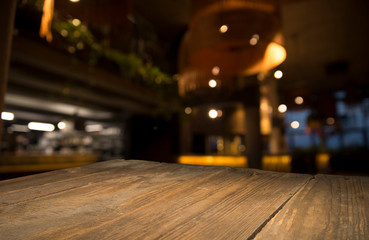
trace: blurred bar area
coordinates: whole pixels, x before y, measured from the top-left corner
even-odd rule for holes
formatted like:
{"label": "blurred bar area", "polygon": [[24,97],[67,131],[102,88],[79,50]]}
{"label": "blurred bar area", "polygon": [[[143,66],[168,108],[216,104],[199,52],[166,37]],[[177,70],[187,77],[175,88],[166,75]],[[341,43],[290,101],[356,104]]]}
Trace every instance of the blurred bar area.
{"label": "blurred bar area", "polygon": [[1,128],[0,179],[4,179],[114,159],[135,159],[187,164],[253,168],[283,172],[369,175],[369,2],[365,0],[182,0],[175,1],[166,0],[10,0],[0,2],[0,26],[3,32],[0,39]]}

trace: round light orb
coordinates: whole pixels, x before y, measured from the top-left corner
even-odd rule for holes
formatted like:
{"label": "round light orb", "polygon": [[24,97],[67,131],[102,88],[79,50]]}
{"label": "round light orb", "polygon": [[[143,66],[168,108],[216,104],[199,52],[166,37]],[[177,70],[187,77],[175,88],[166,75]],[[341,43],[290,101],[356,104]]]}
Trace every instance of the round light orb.
{"label": "round light orb", "polygon": [[277,70],[276,72],[275,70],[274,77],[277,79],[281,79],[283,76],[283,72],[281,70]]}
{"label": "round light orb", "polygon": [[295,121],[291,122],[290,126],[294,129],[295,129],[299,128],[300,124],[298,121]]}
{"label": "round light orb", "polygon": [[218,117],[218,113],[217,110],[213,109],[211,109],[208,113],[209,117],[213,119],[217,118]]}
{"label": "round light orb", "polygon": [[66,125],[64,122],[59,122],[57,125],[57,126],[60,130],[65,129]]}
{"label": "round light orb", "polygon": [[299,97],[296,97],[294,101],[295,101],[295,103],[299,105],[303,104],[304,100],[301,96],[297,96]]}
{"label": "round light orb", "polygon": [[219,75],[220,71],[220,68],[218,66],[214,66],[212,69],[212,74],[216,76]]}
{"label": "round light orb", "polygon": [[219,28],[219,32],[222,33],[226,33],[228,30],[228,26],[227,25],[223,25]]}
{"label": "round light orb", "polygon": [[208,84],[210,86],[208,87],[215,88],[217,86],[217,82],[213,79],[211,79]]}
{"label": "round light orb", "polygon": [[282,104],[278,106],[278,111],[281,113],[285,113],[287,110],[287,106],[284,104]]}
{"label": "round light orb", "polygon": [[186,107],[184,111],[185,113],[189,115],[190,114],[192,113],[192,108],[190,107]]}

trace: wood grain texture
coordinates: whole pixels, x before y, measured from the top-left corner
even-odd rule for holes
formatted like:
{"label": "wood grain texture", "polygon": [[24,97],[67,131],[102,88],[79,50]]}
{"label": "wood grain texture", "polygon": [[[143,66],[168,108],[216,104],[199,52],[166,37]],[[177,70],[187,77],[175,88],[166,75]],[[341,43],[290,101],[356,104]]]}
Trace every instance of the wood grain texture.
{"label": "wood grain texture", "polygon": [[285,203],[312,178],[308,175],[270,172],[249,169],[217,167],[209,167],[162,163],[132,160],[114,160],[32,176],[0,182],[0,239],[246,239],[255,235]]}
{"label": "wood grain texture", "polygon": [[341,239],[369,239],[369,177],[363,177],[331,176],[325,175],[317,175],[288,202],[278,214],[257,234],[255,239],[332,239],[336,240]]}

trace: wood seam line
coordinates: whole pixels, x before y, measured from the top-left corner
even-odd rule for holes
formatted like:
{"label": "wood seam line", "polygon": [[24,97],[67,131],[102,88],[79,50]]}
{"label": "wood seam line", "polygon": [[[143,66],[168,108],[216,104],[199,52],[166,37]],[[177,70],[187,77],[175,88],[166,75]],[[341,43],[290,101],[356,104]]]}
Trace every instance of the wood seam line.
{"label": "wood seam line", "polygon": [[269,221],[273,219],[278,212],[286,205],[288,201],[294,197],[300,190],[308,184],[309,184],[311,180],[315,179],[315,176],[312,176],[303,184],[284,202],[278,208],[257,228],[255,230],[247,239],[248,240],[253,240],[260,231],[266,226]]}

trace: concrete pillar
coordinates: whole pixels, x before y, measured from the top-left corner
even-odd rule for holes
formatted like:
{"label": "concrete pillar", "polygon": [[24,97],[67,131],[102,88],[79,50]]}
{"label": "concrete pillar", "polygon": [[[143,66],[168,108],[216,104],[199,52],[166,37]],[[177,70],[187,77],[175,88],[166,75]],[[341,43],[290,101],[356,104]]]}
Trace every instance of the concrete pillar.
{"label": "concrete pillar", "polygon": [[[0,4],[0,28],[1,32],[0,37],[0,114],[4,108],[4,102],[5,94],[7,86],[9,66],[10,59],[12,38],[14,25],[14,21],[16,9],[16,0],[3,0]],[[1,119],[0,121],[0,142],[1,144],[2,128],[3,124]]]}

